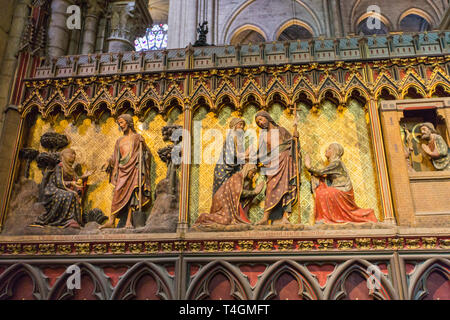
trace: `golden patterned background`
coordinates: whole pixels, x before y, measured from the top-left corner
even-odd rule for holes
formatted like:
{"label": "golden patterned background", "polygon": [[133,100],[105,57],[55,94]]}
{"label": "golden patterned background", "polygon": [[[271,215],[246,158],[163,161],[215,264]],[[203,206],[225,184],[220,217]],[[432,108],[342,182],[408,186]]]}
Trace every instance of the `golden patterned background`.
{"label": "golden patterned background", "polygon": [[[334,141],[343,145],[345,150],[343,160],[349,170],[354,189],[356,202],[362,208],[373,208],[378,219],[383,220],[381,210],[380,193],[377,181],[375,160],[370,140],[370,134],[367,115],[359,103],[351,100],[343,112],[338,112],[335,106],[326,100],[317,114],[312,113],[307,107],[301,104],[298,107],[298,127],[303,157],[307,152],[312,156],[313,166],[321,166],[325,160],[324,153],[327,146]],[[189,208],[191,224],[195,222],[199,214],[209,212],[212,198],[213,173],[215,164],[205,164],[191,166]],[[237,112],[227,107],[223,108],[217,115],[203,107],[194,112],[193,121],[201,121],[203,136],[207,129],[215,128],[220,130],[224,137],[230,118],[239,116]],[[312,225],[314,223],[313,208],[314,199],[311,193],[310,176],[302,170],[301,179],[302,183],[300,193],[301,214],[298,213],[298,208],[294,207],[290,222],[295,223],[299,222]],[[279,104],[275,104],[268,110],[277,123],[292,132],[293,126],[293,116]],[[253,116],[259,110],[254,106],[250,106],[244,109],[242,117],[247,121],[247,129],[257,129]],[[249,216],[250,220],[254,222],[261,218],[264,204],[264,198],[262,193],[259,205],[254,205],[250,211]],[[222,141],[212,139],[203,143],[209,147],[213,146],[214,150],[222,150]],[[193,158],[196,151],[194,147],[201,138],[200,132],[194,132],[192,141],[193,145]]]}
{"label": "golden patterned background", "polygon": [[[81,116],[75,124],[67,121],[64,117],[60,116],[49,121],[44,121],[39,114],[34,124],[29,128],[26,146],[42,151],[46,151],[40,144],[40,136],[49,131],[66,134],[70,142],[69,147],[75,150],[77,157],[76,162],[82,165],[83,171],[96,169],[95,173],[88,180],[88,189],[84,201],[84,210],[100,208],[106,215],[110,214],[113,186],[109,183],[107,174],[101,171],[101,167],[113,153],[115,142],[122,134],[114,118],[105,113],[100,117],[98,125],[85,116]],[[141,123],[137,117],[133,116],[137,132],[143,135],[151,151],[152,156],[151,173],[151,182],[153,191],[157,183],[166,176],[167,167],[160,159],[157,154],[157,150],[168,145],[162,140],[161,128],[170,123],[182,125],[182,115],[180,109],[171,109],[166,120],[152,108],[145,116]],[[42,175],[35,162],[33,162],[30,171],[30,176],[36,183],[40,183]]]}

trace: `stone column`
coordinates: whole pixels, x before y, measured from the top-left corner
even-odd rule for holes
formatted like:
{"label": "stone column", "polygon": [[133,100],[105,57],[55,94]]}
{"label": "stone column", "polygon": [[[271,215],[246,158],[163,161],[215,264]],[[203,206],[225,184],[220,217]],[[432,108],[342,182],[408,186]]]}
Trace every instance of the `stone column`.
{"label": "stone column", "polygon": [[109,7],[109,36],[107,40],[108,44],[108,52],[117,52],[134,51],[134,42],[136,38],[145,34],[146,29],[152,25],[152,20],[148,8],[148,2],[144,0],[136,0],[132,1],[112,1]]}
{"label": "stone column", "polygon": [[[168,33],[168,49],[177,48],[185,48],[189,43],[194,44],[197,37],[197,32],[196,32],[199,21],[198,20],[198,4],[197,0],[171,0],[169,6],[169,13],[168,22],[169,26]],[[210,24],[208,24],[208,28],[210,28]]]}
{"label": "stone column", "polygon": [[105,2],[102,0],[89,0],[88,3],[88,8],[86,16],[85,15],[84,30],[82,44],[81,54],[85,54],[94,53],[97,37],[97,33],[99,22],[100,17],[105,7]]}
{"label": "stone column", "polygon": [[71,0],[53,0],[51,4],[51,13],[48,34],[48,52],[49,56],[53,57],[64,56],[67,52],[68,46],[70,38],[70,31],[67,27],[67,8],[71,5],[75,4],[75,1]]}
{"label": "stone column", "polygon": [[[8,34],[4,34],[5,38],[1,38],[5,41],[4,45],[5,47],[2,62],[1,60],[0,77],[0,139],[1,137],[1,130],[3,125],[4,111],[9,103],[11,86],[17,65],[17,56],[23,31],[27,23],[29,12],[29,6],[32,0],[19,0],[15,5],[11,22],[8,26],[9,30]],[[7,21],[6,17],[3,18]]]}
{"label": "stone column", "polygon": [[329,0],[330,13],[329,20],[333,25],[334,32],[333,36],[338,37],[344,36],[343,35],[342,24],[342,20],[340,6],[340,1],[338,0]]}

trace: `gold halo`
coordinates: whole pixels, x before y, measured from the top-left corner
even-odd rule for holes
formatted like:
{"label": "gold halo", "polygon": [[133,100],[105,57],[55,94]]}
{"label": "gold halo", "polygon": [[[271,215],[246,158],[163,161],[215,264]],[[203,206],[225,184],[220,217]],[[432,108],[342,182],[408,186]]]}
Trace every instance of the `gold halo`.
{"label": "gold halo", "polygon": [[421,133],[417,132],[416,131],[416,130],[419,126],[419,131],[420,129],[420,125],[423,123],[418,123],[420,124],[416,124],[412,129],[411,133],[414,140],[418,143],[420,143],[420,141],[417,137],[419,136],[420,139]]}

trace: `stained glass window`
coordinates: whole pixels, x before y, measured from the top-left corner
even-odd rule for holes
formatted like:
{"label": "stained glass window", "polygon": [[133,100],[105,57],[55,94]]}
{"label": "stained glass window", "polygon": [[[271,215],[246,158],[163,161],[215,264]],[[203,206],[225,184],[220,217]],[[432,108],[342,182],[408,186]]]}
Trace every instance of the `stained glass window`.
{"label": "stained glass window", "polygon": [[156,24],[146,30],[146,35],[135,40],[135,45],[136,51],[149,50],[157,50],[162,49],[167,47],[167,38],[168,24]]}

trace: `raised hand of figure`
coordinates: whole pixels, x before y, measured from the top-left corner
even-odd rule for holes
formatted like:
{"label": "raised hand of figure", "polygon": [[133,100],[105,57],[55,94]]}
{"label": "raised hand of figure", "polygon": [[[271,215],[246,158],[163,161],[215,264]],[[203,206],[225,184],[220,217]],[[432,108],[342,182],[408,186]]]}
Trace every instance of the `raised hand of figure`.
{"label": "raised hand of figure", "polygon": [[93,174],[95,173],[96,169],[92,169],[94,170],[89,170],[80,178],[83,180],[87,179],[89,177]]}
{"label": "raised hand of figure", "polygon": [[255,194],[255,195],[259,194],[262,190],[264,186],[264,181],[261,182],[256,186],[254,190]]}
{"label": "raised hand of figure", "polygon": [[111,170],[111,165],[109,160],[101,166],[101,171],[104,172],[109,173]]}
{"label": "raised hand of figure", "polygon": [[430,154],[431,152],[431,151],[428,145],[426,144],[421,144],[421,146],[425,153]]}
{"label": "raised hand of figure", "polygon": [[305,155],[304,164],[307,169],[310,169],[311,167],[311,159],[309,155],[310,154],[307,154]]}

